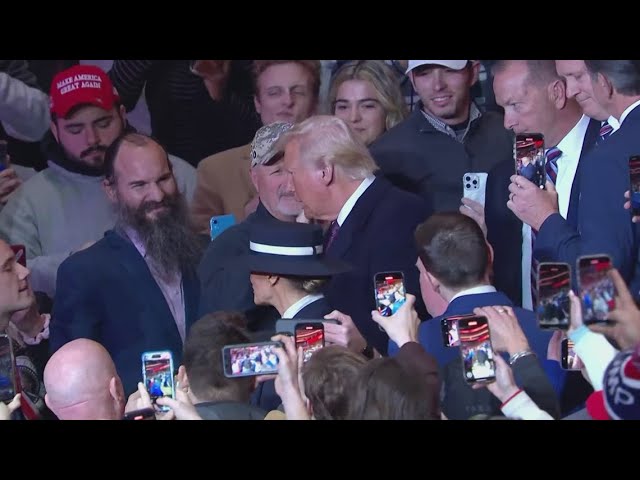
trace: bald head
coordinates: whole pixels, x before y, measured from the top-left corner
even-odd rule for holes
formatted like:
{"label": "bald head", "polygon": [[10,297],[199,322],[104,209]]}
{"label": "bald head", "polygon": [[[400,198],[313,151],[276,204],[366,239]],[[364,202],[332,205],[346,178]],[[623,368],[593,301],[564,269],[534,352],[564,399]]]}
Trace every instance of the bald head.
{"label": "bald head", "polygon": [[124,405],[124,395],[121,383],[110,355],[103,346],[94,341],[86,339],[77,339],[62,346],[49,360],[44,370],[44,381],[47,394],[45,399],[48,406],[60,419],[114,419],[121,418]]}

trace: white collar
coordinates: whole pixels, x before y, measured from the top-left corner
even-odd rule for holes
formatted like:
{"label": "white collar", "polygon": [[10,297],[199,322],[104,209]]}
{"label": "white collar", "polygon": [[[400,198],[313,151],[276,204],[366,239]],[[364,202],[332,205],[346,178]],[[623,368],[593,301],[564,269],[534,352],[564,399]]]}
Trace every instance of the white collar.
{"label": "white collar", "polygon": [[491,285],[481,285],[461,291],[454,295],[450,300],[449,304],[455,299],[459,297],[470,295],[478,294],[491,293],[497,292],[496,288]]}
{"label": "white collar", "polygon": [[372,184],[375,179],[375,176],[371,176],[364,179],[359,186],[344,204],[338,215],[337,220],[338,225],[341,226],[344,222],[354,207],[359,198],[363,195],[367,188]]}
{"label": "white collar", "polygon": [[605,121],[613,128],[613,129],[612,133],[619,129],[620,127],[620,122],[615,117],[611,116]]}
{"label": "white collar", "polygon": [[631,112],[633,110],[639,105],[640,105],[640,100],[638,100],[625,109],[620,118],[619,121],[620,126],[621,126],[626,118]]}
{"label": "white collar", "polygon": [[[590,120],[585,114],[580,119],[565,137],[559,142],[557,146],[564,155],[565,151],[569,155],[576,155],[576,159],[579,159],[584,139]],[[560,159],[562,159],[561,155]]]}
{"label": "white collar", "polygon": [[285,311],[282,315],[282,318],[294,318],[296,314],[300,312],[304,308],[310,304],[324,297],[324,295],[320,294],[314,295],[307,295],[296,302],[288,308]]}

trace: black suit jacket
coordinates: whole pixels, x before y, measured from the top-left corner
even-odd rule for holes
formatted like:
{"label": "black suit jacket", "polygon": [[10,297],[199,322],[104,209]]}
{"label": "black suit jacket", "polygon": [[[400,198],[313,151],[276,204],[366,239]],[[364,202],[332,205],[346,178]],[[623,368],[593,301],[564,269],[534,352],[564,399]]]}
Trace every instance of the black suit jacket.
{"label": "black suit jacket", "polygon": [[324,318],[324,316],[332,312],[333,310],[327,300],[323,297],[315,301],[308,305],[303,308],[292,317],[298,319],[319,320]]}
{"label": "black suit jacket", "polygon": [[[133,244],[114,231],[108,231],[102,239],[86,250],[76,253],[63,262],[58,270],[56,295],[50,329],[50,344],[52,353],[68,342],[80,338],[88,338],[100,343],[110,352],[127,395],[136,391],[138,382],[142,380],[141,356],[144,351],[169,350],[173,353],[175,369],[181,364],[183,344],[174,319],[163,294],[152,275],[145,261]],[[186,314],[186,332],[197,319],[199,299],[199,283],[195,272],[183,272],[183,286]]]}
{"label": "black suit jacket", "polygon": [[[517,305],[522,305],[522,230],[523,224],[507,206],[509,194],[510,177],[515,174],[515,164],[513,159],[500,163],[490,172],[487,180],[485,202],[485,220],[487,228],[487,237],[494,250],[494,260],[493,264],[494,276],[493,283],[497,289],[504,292]],[[598,137],[601,122],[591,120],[586,131],[578,165],[572,186],[567,218],[567,223],[577,227],[578,217],[578,208],[580,188],[580,173],[584,158],[593,148]]]}
{"label": "black suit jacket", "polygon": [[469,172],[487,172],[498,163],[513,156],[513,141],[511,132],[504,128],[502,115],[495,112],[487,112],[472,122],[463,143],[436,129],[427,121],[422,112],[420,104],[408,118],[384,134],[370,146],[371,153],[385,177],[400,188],[420,195],[432,204],[435,211],[458,211],[463,195],[463,175]]}
{"label": "black suit jacket", "polygon": [[414,229],[431,215],[432,209],[425,201],[414,195],[403,191],[391,185],[385,178],[377,177],[358,200],[342,225],[326,254],[330,258],[342,259],[354,268],[350,271],[332,277],[325,290],[326,299],[333,308],[351,316],[356,326],[368,343],[382,353],[386,353],[388,337],[371,318],[371,311],[375,309],[374,274],[386,271],[400,271],[404,272],[406,291],[417,297],[416,308],[422,319],[428,316],[421,298],[416,261],[418,256],[414,238]]}

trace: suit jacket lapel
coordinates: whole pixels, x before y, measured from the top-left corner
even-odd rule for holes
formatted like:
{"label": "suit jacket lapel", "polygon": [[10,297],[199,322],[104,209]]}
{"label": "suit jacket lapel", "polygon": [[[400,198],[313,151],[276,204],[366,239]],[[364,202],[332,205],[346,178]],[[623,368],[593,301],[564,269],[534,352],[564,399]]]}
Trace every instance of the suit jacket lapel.
{"label": "suit jacket lapel", "polygon": [[579,160],[571,190],[570,199],[567,215],[567,222],[571,225],[577,228],[578,218],[578,210],[580,187],[580,173],[583,160],[591,151],[595,146],[598,138],[601,125],[599,121],[591,119],[584,137]]}
{"label": "suit jacket lapel", "polygon": [[[140,296],[144,301],[148,310],[155,314],[140,315],[140,321],[146,324],[142,327],[152,332],[161,328],[180,338],[179,332],[171,311],[163,294],[150,271],[146,262],[131,241],[112,231],[107,233],[110,242],[116,251],[118,260],[129,276],[131,288],[135,288]],[[187,301],[187,290],[185,286],[185,305]]]}
{"label": "suit jacket lapel", "polygon": [[364,227],[378,200],[389,187],[389,183],[379,177],[378,176],[357,201],[353,208],[340,228],[326,255],[331,258],[343,258],[351,246],[352,240],[358,236],[358,232],[362,231]]}

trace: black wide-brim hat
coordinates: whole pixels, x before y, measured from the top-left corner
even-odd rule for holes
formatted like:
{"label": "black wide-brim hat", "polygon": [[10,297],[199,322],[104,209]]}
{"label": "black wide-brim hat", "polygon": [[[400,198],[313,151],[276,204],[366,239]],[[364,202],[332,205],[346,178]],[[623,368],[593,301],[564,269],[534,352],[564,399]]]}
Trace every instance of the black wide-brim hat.
{"label": "black wide-brim hat", "polygon": [[323,253],[323,230],[317,225],[286,222],[274,220],[267,222],[257,222],[251,225],[250,232],[249,254],[244,257],[244,262],[251,272],[315,278],[322,277],[328,277],[351,270],[351,266],[341,260],[326,258]]}

